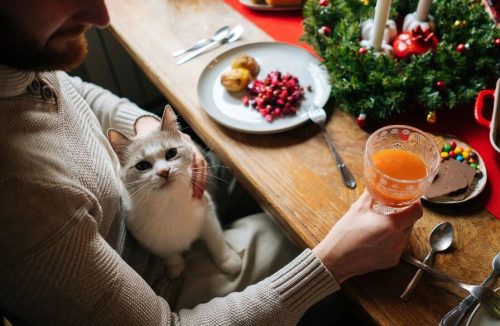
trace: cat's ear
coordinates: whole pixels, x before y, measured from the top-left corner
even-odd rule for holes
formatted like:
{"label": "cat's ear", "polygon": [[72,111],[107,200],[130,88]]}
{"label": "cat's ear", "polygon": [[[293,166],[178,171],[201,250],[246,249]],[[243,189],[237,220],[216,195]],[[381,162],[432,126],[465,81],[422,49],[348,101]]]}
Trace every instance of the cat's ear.
{"label": "cat's ear", "polygon": [[164,131],[168,130],[173,131],[178,131],[178,128],[176,116],[173,110],[170,105],[166,105],[164,109],[164,110],[161,123],[161,130]]}
{"label": "cat's ear", "polygon": [[124,154],[127,147],[130,143],[131,141],[124,135],[120,132],[114,129],[110,128],[107,132],[108,139],[113,149],[117,155],[121,162],[122,162],[124,158]]}

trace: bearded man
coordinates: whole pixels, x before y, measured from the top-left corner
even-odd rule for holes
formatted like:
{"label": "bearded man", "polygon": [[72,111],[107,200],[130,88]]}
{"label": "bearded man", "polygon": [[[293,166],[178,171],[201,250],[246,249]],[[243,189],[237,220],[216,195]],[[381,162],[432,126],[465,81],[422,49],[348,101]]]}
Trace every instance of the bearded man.
{"label": "bearded man", "polygon": [[[404,247],[412,225],[422,214],[420,206],[416,205],[396,216],[378,216],[370,210],[371,198],[365,193],[316,248],[303,250],[300,255],[263,213],[237,220],[225,234],[227,241],[242,255],[243,271],[235,276],[221,275],[203,249],[194,250],[181,280],[173,281],[164,276],[161,262],[143,249],[125,232],[118,173],[119,163],[105,136],[108,128],[118,129],[130,137],[148,132],[159,125],[157,117],[97,86],[69,76],[64,72],[77,66],[84,59],[87,46],[84,33],[91,25],[105,27],[110,20],[103,0],[17,0],[0,2],[0,33],[2,40],[0,55],[0,188],[0,309],[13,324],[51,325],[171,325],[175,324],[198,325],[295,325],[310,306],[339,289],[339,284],[352,276],[395,265]],[[193,196],[200,199],[205,185],[205,162],[200,153],[195,152],[193,171],[202,171],[193,176]]]}

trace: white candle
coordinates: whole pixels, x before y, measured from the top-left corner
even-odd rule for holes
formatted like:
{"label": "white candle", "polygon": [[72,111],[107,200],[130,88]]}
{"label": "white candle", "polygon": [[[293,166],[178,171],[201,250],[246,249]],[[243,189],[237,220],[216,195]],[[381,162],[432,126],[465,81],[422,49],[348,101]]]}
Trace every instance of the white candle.
{"label": "white candle", "polygon": [[389,13],[391,2],[391,0],[377,0],[375,11],[374,24],[372,29],[371,42],[372,45],[375,50],[380,50],[382,45],[383,38]]}
{"label": "white candle", "polygon": [[427,21],[428,17],[428,16],[432,2],[432,0],[419,0],[416,13],[417,17],[418,20],[423,22]]}

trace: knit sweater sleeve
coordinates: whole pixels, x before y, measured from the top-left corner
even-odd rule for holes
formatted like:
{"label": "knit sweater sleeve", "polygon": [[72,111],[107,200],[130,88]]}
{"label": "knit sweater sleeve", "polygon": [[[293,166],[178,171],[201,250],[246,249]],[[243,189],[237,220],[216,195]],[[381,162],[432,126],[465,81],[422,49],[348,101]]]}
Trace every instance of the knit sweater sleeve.
{"label": "knit sweater sleeve", "polygon": [[[338,289],[338,285],[310,250],[306,250],[279,272],[239,293],[233,293],[223,298],[216,298],[195,308],[174,313],[164,299],[156,295],[146,282],[113,250],[99,234],[96,219],[100,218],[97,200],[90,195],[70,184],[20,180],[2,182],[3,194],[0,198],[0,228],[4,231],[0,240],[0,306],[32,324],[126,325],[294,325],[308,307],[325,296]],[[40,216],[44,216],[43,222],[38,221]]]}
{"label": "knit sweater sleeve", "polygon": [[137,119],[142,116],[152,116],[157,118],[157,116],[140,108],[135,104],[125,98],[121,98],[106,90],[94,84],[82,81],[79,77],[71,77],[65,74],[64,77],[69,79],[70,83],[89,105],[94,112],[101,125],[103,131],[105,134],[110,127],[118,130],[130,137],[135,135],[134,126]]}

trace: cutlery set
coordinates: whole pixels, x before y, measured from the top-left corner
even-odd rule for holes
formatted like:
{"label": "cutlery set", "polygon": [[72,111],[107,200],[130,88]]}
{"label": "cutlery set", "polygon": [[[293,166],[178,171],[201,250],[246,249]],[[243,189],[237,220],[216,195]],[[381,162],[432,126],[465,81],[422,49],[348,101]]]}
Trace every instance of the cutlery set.
{"label": "cutlery set", "polygon": [[202,39],[198,41],[191,46],[184,49],[180,49],[172,52],[172,57],[177,57],[185,54],[185,56],[180,59],[175,63],[179,65],[184,63],[223,44],[232,43],[238,40],[244,31],[244,27],[242,25],[238,25],[231,29],[229,26],[224,26],[219,29],[214,33],[212,37]]}
{"label": "cutlery set", "polygon": [[[231,29],[229,26],[224,26],[220,28],[209,38],[204,38],[199,40],[189,47],[172,52],[173,58],[185,55],[175,63],[180,65],[194,58],[219,46],[228,43],[232,43],[238,40],[244,31],[244,26],[238,25]],[[306,106],[305,110],[309,118],[315,123],[320,126],[323,135],[332,154],[335,159],[338,168],[343,180],[344,184],[347,188],[354,189],[356,186],[356,182],[354,176],[345,164],[340,155],[333,145],[333,143],[325,128],[326,114],[325,110],[320,106],[313,104],[310,106]]]}
{"label": "cutlery set", "polygon": [[469,292],[469,296],[444,316],[438,326],[458,326],[471,306],[477,302],[481,302],[487,312],[492,316],[500,320],[500,296],[487,286],[500,274],[500,252],[492,259],[492,271],[488,277],[479,285],[473,285],[460,282],[435,269],[429,265],[432,261],[434,254],[448,249],[451,245],[453,241],[453,228],[450,223],[445,222],[437,225],[432,231],[429,241],[431,246],[431,250],[424,260],[420,261],[412,257],[408,254],[403,254],[401,259],[419,268],[417,272],[409,283],[401,296],[402,301],[407,301],[421,276],[424,271],[428,273],[438,280],[450,283]]}

